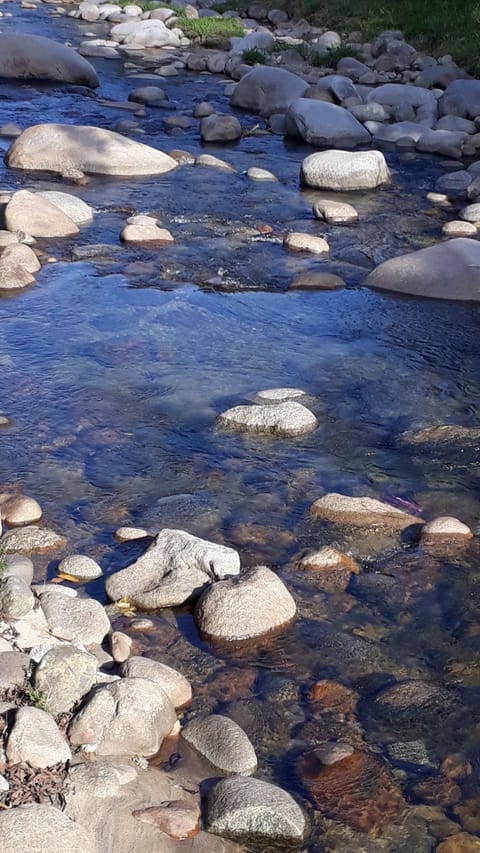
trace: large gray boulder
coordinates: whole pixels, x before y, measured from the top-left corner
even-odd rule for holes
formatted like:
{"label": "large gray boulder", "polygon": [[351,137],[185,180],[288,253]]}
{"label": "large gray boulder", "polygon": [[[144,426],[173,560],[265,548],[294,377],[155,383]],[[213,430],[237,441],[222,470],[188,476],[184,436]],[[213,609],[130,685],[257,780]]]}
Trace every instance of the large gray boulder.
{"label": "large gray boulder", "polygon": [[14,142],[7,153],[5,159],[8,166],[15,169],[56,172],[62,174],[72,171],[80,171],[85,173],[124,176],[159,175],[177,168],[177,162],[164,153],[141,143],[105,129],[88,126],[79,126],[56,124],[39,124],[27,128]]}
{"label": "large gray boulder", "polygon": [[231,105],[269,116],[278,112],[284,112],[295,99],[302,97],[308,87],[307,83],[300,77],[284,69],[267,66],[257,66],[241,78],[236,87],[231,98]]}
{"label": "large gray boulder", "polygon": [[293,798],[286,791],[258,779],[236,776],[219,781],[208,794],[206,812],[206,828],[213,833],[241,839],[246,836],[258,836],[266,841],[283,840],[300,843],[303,838],[305,830],[305,819],[302,811]]}
{"label": "large gray boulder", "polygon": [[474,118],[480,115],[480,80],[476,79],[458,79],[449,84],[439,102],[440,111],[442,115],[454,115],[464,117]]}
{"label": "large gray boulder", "polygon": [[92,853],[99,853],[99,849],[91,833],[79,824],[69,818],[57,808],[49,805],[39,805],[35,804],[22,806],[7,810],[0,811],[0,823],[1,853],[60,853]]}
{"label": "large gray boulder", "polygon": [[27,762],[33,767],[42,768],[51,767],[61,762],[66,762],[70,760],[71,754],[68,744],[62,735],[53,717],[45,711],[35,707],[23,706],[16,711],[15,720],[9,735],[6,747],[6,754],[9,761],[13,764]]}
{"label": "large gray boulder", "polygon": [[227,774],[238,774],[244,776],[249,776],[257,770],[257,758],[253,747],[249,739],[241,727],[235,722],[229,718],[218,714],[213,714],[209,716],[193,719],[182,729],[181,737],[215,767]]}
{"label": "large gray boulder", "polygon": [[1,33],[0,38],[0,77],[14,79],[32,79],[57,81],[95,88],[99,86],[99,81],[95,70],[89,62],[78,54],[75,50],[51,39],[41,36],[22,33]]}
{"label": "large gray boulder", "polygon": [[34,687],[45,695],[48,709],[53,715],[69,711],[95,684],[98,666],[97,659],[92,655],[72,645],[62,644],[51,648],[41,659],[34,672],[33,681]]}
{"label": "large gray boulder", "polygon": [[405,84],[390,83],[385,84],[373,89],[367,96],[367,102],[373,101],[386,106],[397,106],[407,104],[417,109],[422,108],[433,114],[437,114],[437,100],[434,94],[430,90]]}
{"label": "large gray boulder", "polygon": [[246,572],[239,577],[226,580],[212,586],[204,592],[195,609],[195,620],[201,632],[210,638],[227,641],[241,641],[266,634],[291,622],[296,615],[296,605],[293,598],[279,577],[265,566],[258,566]]}
{"label": "large gray boulder", "polygon": [[286,114],[286,135],[299,138],[312,145],[323,147],[353,148],[359,145],[368,145],[371,140],[371,136],[365,128],[349,111],[339,106],[321,101],[304,98],[298,98],[290,104]]}
{"label": "large gray boulder", "polygon": [[350,152],[331,150],[332,151],[316,152],[310,155],[303,161],[300,174],[301,182],[310,187],[328,190],[341,191],[372,189],[390,181],[390,173],[383,154],[378,151]]}
{"label": "large gray boulder", "polygon": [[465,238],[458,238],[388,260],[371,272],[366,280],[367,286],[377,289],[412,295],[441,299],[469,301],[480,301],[480,243],[476,240]]}
{"label": "large gray boulder", "polygon": [[173,606],[183,604],[212,582],[240,572],[240,560],[237,552],[230,548],[198,538],[181,530],[163,529],[141,557],[126,568],[106,579],[106,592],[110,599],[117,601],[126,596],[134,606],[146,609]]}
{"label": "large gray boulder", "polygon": [[74,718],[69,729],[70,742],[73,746],[94,745],[97,755],[128,756],[141,755],[149,757],[157,753],[164,739],[171,731],[177,719],[175,710],[166,693],[156,684],[149,679],[137,678],[123,678],[100,688]]}

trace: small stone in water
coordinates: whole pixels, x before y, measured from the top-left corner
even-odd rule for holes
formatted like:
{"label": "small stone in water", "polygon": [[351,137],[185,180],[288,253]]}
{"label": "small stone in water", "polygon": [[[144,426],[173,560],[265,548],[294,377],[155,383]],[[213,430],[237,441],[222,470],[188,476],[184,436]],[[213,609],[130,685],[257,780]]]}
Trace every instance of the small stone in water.
{"label": "small stone in water", "polygon": [[114,535],[117,540],[122,542],[131,541],[144,538],[150,535],[149,534],[148,531],[142,528],[128,527],[119,527],[115,532]]}
{"label": "small stone in water", "polygon": [[286,235],[283,242],[285,247],[293,251],[302,251],[311,252],[315,254],[323,254],[329,252],[329,246],[327,242],[324,238],[305,233],[297,232],[291,232]]}
{"label": "small stone in water", "polygon": [[477,228],[473,223],[457,220],[446,223],[442,228],[442,234],[447,237],[451,238],[464,237],[471,237],[477,235]]}
{"label": "small stone in water", "polygon": [[259,400],[269,402],[283,402],[287,400],[293,400],[306,395],[306,392],[301,389],[295,388],[275,388],[273,389],[268,389],[257,392],[256,396]]}

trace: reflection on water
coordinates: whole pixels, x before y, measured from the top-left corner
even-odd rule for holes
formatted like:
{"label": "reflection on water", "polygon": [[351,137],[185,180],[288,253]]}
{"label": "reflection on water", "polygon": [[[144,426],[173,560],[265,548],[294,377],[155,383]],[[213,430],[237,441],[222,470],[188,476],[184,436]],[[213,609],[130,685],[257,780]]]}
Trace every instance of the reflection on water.
{"label": "reflection on water", "polygon": [[[422,552],[410,541],[336,530],[309,517],[308,505],[326,490],[413,501],[427,518],[447,513],[478,526],[478,455],[475,448],[420,448],[398,440],[404,431],[442,423],[478,425],[480,351],[477,307],[381,296],[360,287],[367,270],[387,257],[437,240],[445,213],[431,210],[425,196],[440,168],[425,156],[404,167],[392,156],[393,186],[374,194],[358,195],[359,224],[349,228],[325,227],[310,217],[315,193],[298,190],[299,165],[307,150],[276,137],[247,138],[238,146],[214,151],[237,167],[237,176],[188,166],[157,180],[120,181],[95,178],[86,187],[65,187],[95,206],[95,223],[82,229],[75,246],[102,243],[108,247],[92,260],[72,261],[73,242],[38,241],[58,262],[44,265],[34,288],[0,299],[0,403],[13,424],[0,432],[4,483],[18,483],[42,502],[46,522],[67,533],[71,550],[85,550],[113,572],[137,557],[142,544],[115,545],[111,534],[118,525],[173,526],[239,548],[244,566],[262,561],[278,569],[298,600],[299,620],[281,635],[237,648],[211,647],[199,640],[189,608],[152,615],[154,628],[133,633],[135,647],[180,668],[194,682],[194,710],[227,712],[245,728],[258,750],[260,774],[285,786],[304,801],[312,817],[311,851],[427,851],[461,827],[479,834],[479,556],[477,543],[448,559]],[[335,739],[383,758],[407,803],[371,838],[361,833],[350,810],[323,818],[311,808],[321,794],[298,771],[297,759],[313,746]],[[321,426],[313,434],[293,440],[252,438],[217,430],[214,417],[230,405],[251,400],[258,389],[298,385],[307,391]],[[40,119],[113,125],[125,114],[99,106],[95,98],[56,87],[7,84],[0,119],[28,125],[33,104]],[[295,554],[327,543],[349,550],[366,568],[344,592],[324,593],[313,575],[293,569]],[[120,247],[117,235],[130,212],[153,212],[175,233],[176,245],[159,250]],[[205,97],[225,106],[222,83],[214,77],[183,75],[164,83],[172,101],[186,109]],[[286,229],[326,234],[332,248],[328,260],[287,254],[280,243]],[[348,289],[336,292],[287,292],[292,277],[310,267],[342,274]],[[146,140],[166,150],[175,146],[200,151],[195,129],[171,138],[162,127],[163,113],[151,110],[144,122]],[[382,689],[409,679],[439,688],[426,703],[415,691],[411,705],[382,703]],[[122,75],[120,63],[100,63],[103,96],[123,100],[133,83]],[[59,188],[57,178],[10,173],[2,166],[1,187]],[[275,170],[279,184],[254,184],[241,173],[252,164]],[[339,682],[356,698],[351,708],[325,699]],[[21,28],[47,32],[47,13],[42,9]],[[57,23],[66,39],[73,24],[62,20]],[[273,235],[262,237],[256,226],[270,224]],[[87,589],[102,598],[102,583],[94,582]],[[312,690],[322,690],[322,702],[312,700]],[[115,623],[128,631],[131,619]]]}

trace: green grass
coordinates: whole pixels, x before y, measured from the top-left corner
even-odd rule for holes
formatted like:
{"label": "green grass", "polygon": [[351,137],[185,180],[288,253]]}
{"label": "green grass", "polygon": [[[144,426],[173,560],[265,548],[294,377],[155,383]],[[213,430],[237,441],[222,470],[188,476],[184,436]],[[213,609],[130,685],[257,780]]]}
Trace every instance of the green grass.
{"label": "green grass", "polygon": [[361,58],[359,53],[354,49],[342,46],[326,52],[322,54],[312,48],[307,43],[297,46],[301,55],[310,65],[323,68],[331,68],[335,69],[340,59],[346,57]]}
{"label": "green grass", "polygon": [[152,11],[158,8],[163,7],[168,7],[168,3],[159,2],[159,0],[117,0],[117,4],[121,6],[122,8],[128,5],[132,5],[139,6],[144,12],[148,11]]}
{"label": "green grass", "polygon": [[216,47],[220,45],[225,45],[229,38],[234,37],[243,37],[245,33],[243,26],[237,18],[221,18],[207,17],[194,19],[190,19],[179,14],[177,26],[181,28],[186,37],[205,46]]}
{"label": "green grass", "polygon": [[408,40],[418,49],[439,56],[449,52],[459,64],[480,75],[480,0],[354,0],[299,0],[286,0],[288,13],[296,17],[304,16],[314,24],[345,33],[360,30],[366,39],[373,38],[385,29],[400,29]]}
{"label": "green grass", "polygon": [[29,683],[23,688],[23,695],[29,705],[49,713],[48,700],[47,694],[42,691],[35,688]]}
{"label": "green grass", "polygon": [[268,61],[268,57],[266,53],[260,50],[253,48],[244,51],[242,55],[243,62],[249,65],[262,64],[266,64]]}

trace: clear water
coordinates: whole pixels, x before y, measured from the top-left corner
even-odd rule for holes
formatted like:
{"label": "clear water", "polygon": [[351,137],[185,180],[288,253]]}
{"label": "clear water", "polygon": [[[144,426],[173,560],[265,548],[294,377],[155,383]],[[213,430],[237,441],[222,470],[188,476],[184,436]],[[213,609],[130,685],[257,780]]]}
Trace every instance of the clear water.
{"label": "clear water", "polygon": [[[259,754],[260,773],[299,795],[314,820],[309,850],[431,850],[438,839],[411,797],[406,813],[372,840],[316,814],[292,767],[297,756],[319,739],[349,738],[337,721],[317,718],[304,697],[315,680],[331,677],[357,690],[366,704],[359,716],[368,742],[383,756],[389,743],[422,738],[434,763],[457,751],[472,761],[472,775],[460,782],[462,800],[478,803],[478,544],[449,560],[434,558],[396,540],[345,534],[310,519],[308,505],[327,490],[414,501],[426,517],[452,513],[474,527],[478,524],[478,456],[474,449],[424,452],[397,441],[403,431],[441,423],[477,425],[480,388],[479,310],[477,306],[384,296],[361,287],[367,271],[386,257],[437,241],[446,214],[432,209],[425,197],[441,170],[437,161],[423,156],[405,163],[388,154],[395,178],[388,189],[354,198],[361,222],[347,229],[322,226],[309,213],[315,193],[298,190],[299,165],[309,149],[271,136],[253,136],[231,146],[204,148],[236,166],[238,174],[185,166],[162,178],[127,180],[92,178],[87,187],[65,186],[55,176],[14,173],[0,167],[0,188],[62,189],[78,194],[96,209],[95,221],[74,241],[37,241],[54,263],[45,264],[34,287],[0,298],[0,403],[13,424],[1,432],[3,480],[40,499],[47,523],[69,536],[69,548],[97,556],[108,573],[124,567],[143,546],[114,544],[112,533],[119,525],[175,526],[238,548],[245,566],[263,561],[280,572],[297,598],[300,618],[282,636],[241,649],[211,648],[198,638],[188,609],[154,616],[156,631],[137,635],[137,647],[182,669],[192,679],[198,697],[194,709],[227,711],[248,728]],[[258,389],[295,385],[307,390],[321,426],[306,438],[272,440],[227,434],[215,428],[215,415],[232,405],[251,400]],[[111,127],[129,114],[67,87],[5,83],[0,102],[0,122],[62,121]],[[390,719],[387,728],[367,713],[369,695],[380,686],[408,676],[455,689],[462,714],[432,719],[427,731],[414,719],[407,732]],[[374,578],[331,596],[321,591],[311,578],[292,569],[292,558],[303,548],[332,543],[348,549]],[[173,247],[151,250],[122,247],[117,237],[126,218],[132,212],[155,213],[176,237]],[[207,97],[226,111],[223,80],[216,76],[183,74],[161,82],[175,107],[184,111]],[[79,41],[81,33],[101,28],[58,18],[45,8],[21,13],[17,29]],[[141,122],[147,142],[162,149],[201,150],[195,126],[179,136],[167,134],[162,120],[171,113],[152,109]],[[286,253],[280,242],[287,229],[325,234],[332,248],[328,260]],[[306,269],[333,271],[345,277],[347,289],[336,292],[288,292],[289,280]],[[97,61],[103,85],[97,96],[122,101],[134,84],[119,62]],[[243,173],[251,164],[274,170],[279,184],[251,183]],[[103,255],[88,261],[71,260],[74,245],[109,244]],[[396,768],[406,789],[418,777],[418,767]],[[56,563],[38,560],[38,576],[54,573]],[[269,223],[274,235],[260,240],[254,226]],[[222,693],[223,671],[240,687]],[[86,588],[103,600],[101,583]],[[240,115],[244,127],[254,126],[255,117]],[[2,18],[2,28],[18,22]]]}

